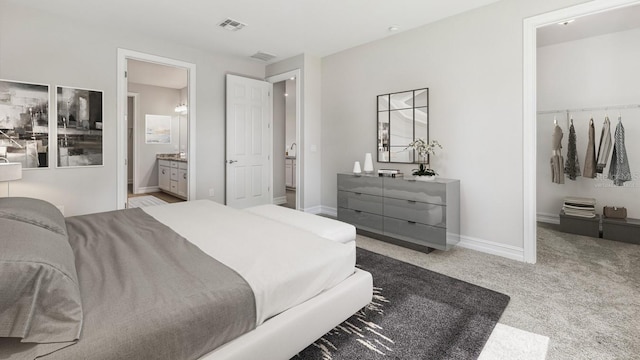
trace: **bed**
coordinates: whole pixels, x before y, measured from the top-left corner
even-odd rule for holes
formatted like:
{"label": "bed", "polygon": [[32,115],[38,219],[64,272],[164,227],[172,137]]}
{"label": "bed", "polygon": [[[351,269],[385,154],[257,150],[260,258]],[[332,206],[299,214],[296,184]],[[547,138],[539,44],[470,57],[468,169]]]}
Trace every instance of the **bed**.
{"label": "bed", "polygon": [[0,198],[0,223],[2,227],[0,265],[0,358],[15,359],[41,357],[46,360],[91,358],[96,359],[126,358],[189,359],[288,359],[367,304],[372,296],[372,275],[355,268],[355,244],[331,241],[304,230],[260,216],[205,200],[88,215],[64,219],[51,204],[31,199]]}

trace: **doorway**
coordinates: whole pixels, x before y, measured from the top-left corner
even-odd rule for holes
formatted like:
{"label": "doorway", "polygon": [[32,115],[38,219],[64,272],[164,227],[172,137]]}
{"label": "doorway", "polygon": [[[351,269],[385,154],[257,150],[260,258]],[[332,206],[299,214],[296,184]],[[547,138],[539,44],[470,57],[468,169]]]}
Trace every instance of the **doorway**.
{"label": "doorway", "polygon": [[274,203],[293,209],[300,209],[301,182],[303,151],[300,136],[301,121],[300,114],[300,70],[295,70],[270,77],[266,80],[273,84],[273,190]]}
{"label": "doorway", "polygon": [[532,17],[524,20],[523,43],[524,47],[523,62],[523,178],[524,199],[523,220],[524,261],[535,264],[537,257],[537,189],[537,104],[537,30],[544,26],[556,24],[594,14],[625,7],[640,4],[638,0],[596,0],[591,2]]}
{"label": "doorway", "polygon": [[[195,140],[196,104],[195,83],[196,77],[194,64],[118,48],[117,106],[118,108],[117,209],[128,207],[129,163],[132,162],[132,190],[133,196],[146,196],[151,193],[163,202],[171,202],[174,198],[184,200],[195,199],[196,167]],[[132,139],[132,158],[129,160],[129,120],[128,105],[130,92],[136,92],[139,96],[136,102],[134,97],[134,110],[131,135]],[[168,178],[160,185],[162,169]]]}

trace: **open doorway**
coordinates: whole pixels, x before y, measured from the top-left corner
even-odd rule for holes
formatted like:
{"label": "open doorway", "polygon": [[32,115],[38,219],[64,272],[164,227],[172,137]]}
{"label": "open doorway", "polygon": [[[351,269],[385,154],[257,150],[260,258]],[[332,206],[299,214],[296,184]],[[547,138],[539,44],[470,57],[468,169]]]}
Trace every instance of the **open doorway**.
{"label": "open doorway", "polygon": [[273,83],[273,200],[275,204],[294,209],[299,209],[300,199],[300,178],[302,159],[302,148],[300,138],[300,105],[299,70],[295,70],[268,78],[267,81]]}
{"label": "open doorway", "polygon": [[[539,181],[545,181],[545,179],[538,180],[539,170],[539,163],[544,161],[538,157],[547,158],[545,169],[549,169],[549,163],[548,156],[537,155],[539,142],[546,137],[551,138],[551,134],[542,134],[538,132],[538,112],[548,126],[549,120],[554,124],[552,112],[559,110],[582,110],[587,109],[590,117],[594,111],[610,111],[617,116],[619,111],[612,107],[622,104],[614,104],[612,99],[606,98],[611,92],[605,93],[599,88],[600,92],[599,103],[596,105],[596,98],[589,99],[585,97],[580,101],[593,101],[589,104],[585,105],[554,104],[550,103],[544,104],[551,109],[544,109],[537,107],[542,84],[538,84],[539,78],[538,69],[538,30],[548,26],[560,26],[572,20],[578,21],[597,14],[601,14],[618,9],[640,4],[638,0],[597,0],[591,2],[559,10],[524,20],[524,65],[523,97],[524,109],[523,127],[524,141],[523,161],[524,167],[524,208],[523,214],[524,261],[532,263],[536,263],[537,247],[537,231],[536,218],[540,215],[544,218],[545,214],[539,214],[538,203]],[[560,125],[570,123],[570,118],[566,119],[566,111],[562,111],[554,116]],[[560,82],[577,67],[572,64],[566,68],[567,72],[562,75],[562,79],[556,79]],[[547,202],[540,202],[542,212]],[[593,31],[596,26],[589,26],[588,30]],[[549,143],[547,154],[551,154],[551,148]],[[603,68],[597,67],[595,71],[602,72]],[[574,87],[579,87],[578,82],[573,82]],[[592,49],[592,52],[603,51],[600,49]],[[580,156],[585,155],[579,151]]]}
{"label": "open doorway", "polygon": [[195,196],[195,65],[152,55],[119,49],[118,54],[118,68],[123,76],[118,78],[118,103],[119,123],[118,170],[118,208],[144,206],[190,200]]}

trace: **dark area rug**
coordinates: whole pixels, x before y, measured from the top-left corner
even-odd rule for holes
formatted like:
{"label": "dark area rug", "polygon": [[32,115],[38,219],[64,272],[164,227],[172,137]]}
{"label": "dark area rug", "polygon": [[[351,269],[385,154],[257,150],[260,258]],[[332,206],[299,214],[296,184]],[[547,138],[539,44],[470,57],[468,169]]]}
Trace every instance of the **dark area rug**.
{"label": "dark area rug", "polygon": [[292,359],[330,360],[349,359],[429,359],[433,360],[456,359],[473,359],[477,358],[509,301],[509,296],[362,249],[357,248],[357,265],[373,275],[374,297],[370,304],[305,349]]}

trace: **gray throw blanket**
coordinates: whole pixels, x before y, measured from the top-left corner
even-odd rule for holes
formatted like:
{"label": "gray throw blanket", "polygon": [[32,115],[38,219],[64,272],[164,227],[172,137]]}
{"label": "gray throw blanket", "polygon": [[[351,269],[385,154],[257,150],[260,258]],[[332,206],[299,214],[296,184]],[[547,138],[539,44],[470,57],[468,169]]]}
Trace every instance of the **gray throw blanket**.
{"label": "gray throw blanket", "polygon": [[583,175],[586,178],[596,178],[596,165],[595,142],[595,131],[593,119],[590,119],[589,125],[588,138],[587,152],[586,152],[584,168]]}
{"label": "gray throw blanket", "polygon": [[614,138],[613,154],[611,160],[608,177],[609,179],[613,180],[614,185],[622,187],[625,181],[631,181],[632,179],[625,146],[625,135],[624,128],[619,118],[619,121],[615,131]]}
{"label": "gray throw blanket", "polygon": [[564,171],[567,176],[572,180],[576,180],[577,177],[580,176],[580,168],[577,151],[576,136],[575,128],[572,120],[569,131],[567,157]]}
{"label": "gray throw blanket", "polygon": [[597,158],[597,165],[596,169],[597,173],[603,173],[605,167],[606,167],[611,151],[612,145],[610,127],[610,121],[608,117],[606,117],[602,128],[599,146]]}
{"label": "gray throw blanket", "polygon": [[[204,253],[197,247],[140,209],[125,210],[68,218],[67,223],[70,243],[74,251],[84,313],[84,322],[80,340],[76,343],[45,356],[44,360],[164,359],[168,360],[197,359],[219,346],[255,328],[256,322],[256,310],[254,294],[245,280],[233,270]],[[19,352],[16,358],[33,359],[35,355],[42,355],[51,351],[51,347],[16,342],[1,345],[12,346]]]}

